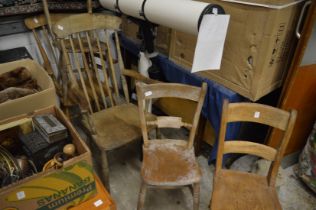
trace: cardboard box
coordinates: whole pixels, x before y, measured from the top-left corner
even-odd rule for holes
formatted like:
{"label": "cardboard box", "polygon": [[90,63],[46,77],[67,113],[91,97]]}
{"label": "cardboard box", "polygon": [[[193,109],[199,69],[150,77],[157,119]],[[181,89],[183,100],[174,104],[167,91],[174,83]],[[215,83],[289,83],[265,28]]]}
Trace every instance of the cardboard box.
{"label": "cardboard box", "polygon": [[99,178],[100,177],[95,176],[96,185],[97,193],[94,197],[86,201],[75,207],[69,209],[72,210],[116,210],[116,206],[115,203],[105,188],[102,184]]}
{"label": "cardboard box", "polygon": [[[171,34],[171,29],[167,27],[163,26],[158,26],[156,29],[155,47],[157,51],[163,54],[168,55],[169,55],[170,48]],[[135,23],[127,18],[126,16],[122,16],[122,23],[121,28],[122,26],[122,31],[126,36],[132,40],[137,43],[141,43],[141,41],[139,38],[138,34],[139,30],[139,26]]]}
{"label": "cardboard box", "polygon": [[11,118],[0,122],[0,126],[10,125],[19,120],[35,116],[35,115],[52,113],[67,127],[73,143],[76,148],[76,156],[64,162],[63,168],[56,170],[52,169],[44,172],[41,172],[0,189],[0,207],[7,210],[11,209],[26,210],[34,209],[41,210],[66,209],[70,206],[75,206],[87,200],[96,193],[96,189],[92,165],[91,153],[85,143],[81,139],[79,135],[61,110],[55,107],[51,107],[45,109],[39,110],[29,114],[26,114]]}
{"label": "cardboard box", "polygon": [[4,73],[8,72],[20,67],[24,67],[30,71],[33,77],[37,82],[41,90],[37,93],[23,97],[14,100],[10,100],[0,104],[0,121],[11,117],[31,112],[36,110],[55,105],[57,104],[56,94],[54,85],[51,79],[41,65],[34,61],[29,59],[22,59],[22,60],[1,64],[0,65],[0,75]]}
{"label": "cardboard box", "polygon": [[[223,0],[202,0],[210,3],[222,5],[226,13],[231,15],[228,31],[226,39],[221,67],[220,71],[205,71],[198,74],[202,76],[215,81],[252,100],[255,101],[277,88],[280,87],[286,74],[289,64],[292,52],[297,40],[294,31],[302,5],[302,1],[290,0],[256,0],[232,2],[226,2]],[[190,69],[192,64],[196,42],[196,36],[182,33],[177,31],[173,31],[171,40],[170,58],[177,63]]]}

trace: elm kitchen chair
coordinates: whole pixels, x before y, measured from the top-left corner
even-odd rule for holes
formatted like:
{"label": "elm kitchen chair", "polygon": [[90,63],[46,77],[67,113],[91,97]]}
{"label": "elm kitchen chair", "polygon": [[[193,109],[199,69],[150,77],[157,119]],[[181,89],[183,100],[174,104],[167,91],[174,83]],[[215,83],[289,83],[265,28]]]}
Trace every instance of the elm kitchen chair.
{"label": "elm kitchen chair", "polygon": [[[25,18],[25,24],[28,29],[32,30],[33,36],[35,40],[41,56],[43,60],[43,66],[49,75],[52,79],[56,88],[57,95],[59,96],[61,103],[61,107],[66,113],[69,117],[68,108],[83,101],[84,97],[82,93],[78,89],[74,89],[74,84],[69,87],[73,89],[68,89],[67,82],[67,77],[65,69],[64,62],[61,58],[63,57],[61,54],[61,47],[55,38],[54,34],[52,32],[52,28],[55,23],[63,18],[67,17],[75,14],[71,13],[54,13],[50,14],[47,0],[42,0],[44,12],[44,14],[37,15],[32,17]],[[87,7],[88,13],[92,13],[92,0],[87,0]],[[67,50],[71,51],[71,47],[69,41],[65,43]],[[54,62],[57,66],[55,74],[54,72],[52,63]],[[88,44],[84,43],[85,49],[87,49],[87,45]],[[87,107],[87,104],[82,105]]]}
{"label": "elm kitchen chair", "polygon": [[[27,18],[24,20],[26,27],[32,31],[35,40],[41,56],[43,60],[42,64],[44,68],[52,79],[56,88],[56,92],[60,100],[61,109],[65,111],[68,118],[70,115],[68,112],[70,107],[74,106],[74,105],[84,101],[84,97],[80,90],[75,88],[76,86],[71,85],[67,85],[67,72],[64,70],[65,66],[63,60],[61,57],[61,49],[60,45],[52,35],[48,29],[48,23],[47,19],[44,14],[40,14],[32,17]],[[50,15],[50,23],[53,24],[58,21],[64,18],[69,16],[71,14],[55,13]],[[71,52],[71,47],[69,42],[66,42],[66,48]],[[56,65],[56,72],[54,72],[53,63],[57,64]],[[81,103],[82,106],[86,107],[88,104]]]}
{"label": "elm kitchen chair", "polygon": [[[61,91],[62,91],[60,82],[58,76],[61,76],[55,74],[53,68],[51,60],[52,57],[55,63],[57,63],[57,53],[56,53],[58,49],[56,47],[52,36],[48,29],[48,23],[46,18],[44,14],[40,14],[40,15],[29,17],[24,20],[24,22],[27,28],[32,31],[35,40],[41,56],[43,60],[43,64],[42,64],[44,68],[52,79],[56,88],[56,89],[58,96],[62,95]],[[51,22],[54,23],[65,17],[69,16],[69,14],[54,14],[52,15],[51,16]]]}
{"label": "elm kitchen chair", "polygon": [[[203,82],[202,87],[198,87],[181,84],[168,83],[152,84],[147,85],[142,83],[137,83],[137,92],[139,112],[144,143],[143,148],[143,162],[141,172],[142,181],[137,210],[143,209],[145,200],[146,191],[148,187],[153,188],[172,189],[186,186],[193,187],[194,207],[195,210],[199,209],[199,194],[200,188],[201,172],[195,157],[193,144],[206,92],[207,85]],[[156,98],[180,98],[190,100],[196,102],[196,108],[195,113],[191,122],[183,122],[181,117],[165,116],[157,116],[154,120],[146,118],[146,112],[144,108],[148,101]],[[184,127],[190,130],[189,140],[159,139],[149,140],[148,133],[150,125],[159,128],[173,128],[177,129]]]}
{"label": "elm kitchen chair", "polygon": [[[87,111],[83,110],[83,126],[88,129],[94,144],[101,153],[101,173],[99,175],[104,185],[110,190],[109,185],[109,170],[106,152],[115,149],[141,138],[141,132],[137,105],[130,103],[127,84],[125,76],[149,83],[157,82],[141,75],[135,71],[125,69],[121,54],[118,36],[115,31],[114,36],[119,67],[119,72],[125,99],[121,99],[113,61],[109,48],[108,40],[105,36],[104,30],[109,29],[117,31],[121,23],[121,19],[115,16],[103,14],[80,14],[70,16],[61,20],[54,25],[53,30],[61,46],[66,64],[68,74],[70,82],[82,91],[88,104]],[[68,50],[65,45],[66,41],[70,43],[71,51]],[[87,42],[87,49],[84,49],[83,42]],[[149,118],[155,118],[152,114],[148,114]],[[79,49],[76,48],[74,42],[78,43]],[[87,87],[91,87],[91,91],[87,91]]]}
{"label": "elm kitchen chair", "polygon": [[[229,103],[225,100],[223,106],[222,116],[217,159],[213,185],[213,189],[211,201],[211,210],[252,210],[256,209],[265,210],[282,210],[275,187],[276,179],[279,167],[294,126],[297,114],[295,110],[287,111],[265,105],[250,103]],[[227,124],[233,122],[252,122],[264,124],[283,131],[283,138],[280,145],[277,149],[261,144],[252,142],[239,140],[233,141],[225,141],[226,129]],[[228,153],[251,154],[263,158],[272,162],[267,176],[263,176],[245,172],[231,170],[222,168],[223,155]]]}

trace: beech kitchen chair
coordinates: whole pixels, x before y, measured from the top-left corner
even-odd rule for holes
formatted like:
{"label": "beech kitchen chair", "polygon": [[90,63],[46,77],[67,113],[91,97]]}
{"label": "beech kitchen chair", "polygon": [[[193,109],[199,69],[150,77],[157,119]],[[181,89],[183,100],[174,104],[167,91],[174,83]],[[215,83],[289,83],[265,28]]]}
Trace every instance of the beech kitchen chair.
{"label": "beech kitchen chair", "polygon": [[[145,200],[146,191],[148,187],[161,188],[165,189],[172,188],[177,188],[186,186],[193,187],[194,203],[194,209],[197,210],[199,206],[199,194],[200,188],[201,172],[195,157],[193,144],[206,92],[207,83],[203,83],[201,88],[182,84],[164,83],[147,85],[142,83],[137,83],[137,92],[139,112],[144,143],[143,148],[143,162],[141,172],[142,181],[137,210],[143,209]],[[180,98],[190,100],[196,102],[196,110],[192,122],[183,122],[181,117],[165,116],[161,116],[157,117],[153,120],[146,118],[145,104],[150,100],[163,97],[170,98]],[[149,140],[148,135],[148,126],[160,128],[179,128],[184,127],[190,130],[189,140],[157,139]]]}
{"label": "beech kitchen chair", "polygon": [[[213,190],[211,200],[211,210],[252,210],[256,209],[265,210],[282,210],[275,187],[276,179],[281,160],[291,135],[295,122],[297,114],[295,110],[287,111],[265,105],[250,103],[229,103],[226,99],[223,106],[217,158],[213,186]],[[282,130],[284,134],[281,143],[277,149],[261,144],[245,141],[238,140],[230,141],[225,141],[226,129],[227,124],[232,122],[253,122],[263,124]],[[223,155],[228,153],[249,154],[263,158],[272,162],[267,176],[263,176],[245,172],[231,170],[222,168]]]}
{"label": "beech kitchen chair", "polygon": [[[80,14],[70,16],[61,20],[54,25],[53,30],[57,38],[61,45],[66,64],[68,77],[71,84],[82,91],[88,104],[87,110],[83,110],[83,124],[88,130],[95,144],[101,153],[101,172],[100,177],[109,191],[109,170],[106,152],[120,147],[141,138],[141,132],[137,105],[130,103],[128,88],[125,76],[149,83],[157,82],[141,75],[136,71],[124,69],[124,66],[121,54],[118,37],[116,33],[114,37],[116,44],[116,51],[119,65],[118,72],[120,76],[124,97],[121,97],[116,76],[116,68],[114,68],[112,56],[108,46],[108,40],[105,36],[104,30],[109,29],[117,31],[121,23],[121,19],[115,16],[103,14]],[[70,43],[71,51],[68,50],[65,45],[66,41]],[[87,49],[84,49],[83,42],[87,43]],[[78,48],[73,44],[78,42]],[[155,116],[148,114],[149,118]],[[89,86],[92,91],[87,91]]]}

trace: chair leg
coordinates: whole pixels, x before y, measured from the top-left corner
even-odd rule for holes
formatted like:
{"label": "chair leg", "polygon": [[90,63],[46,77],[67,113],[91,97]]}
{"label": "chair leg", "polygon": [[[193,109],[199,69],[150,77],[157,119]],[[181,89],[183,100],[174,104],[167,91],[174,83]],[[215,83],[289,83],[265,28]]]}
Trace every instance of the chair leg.
{"label": "chair leg", "polygon": [[196,183],[194,184],[193,185],[193,199],[194,203],[193,204],[193,208],[194,210],[198,210],[199,209],[200,197],[200,183]]}
{"label": "chair leg", "polygon": [[139,159],[142,163],[143,159],[143,139],[140,143],[139,148],[139,155],[140,153]]}
{"label": "chair leg", "polygon": [[109,192],[110,192],[109,175],[109,168],[108,164],[107,155],[105,150],[102,150],[101,153],[101,166],[102,176],[100,177],[102,182],[105,186],[108,191]]}
{"label": "chair leg", "polygon": [[161,133],[159,128],[157,126],[156,130],[156,134],[155,132],[156,136],[156,139],[161,139],[162,138]]}
{"label": "chair leg", "polygon": [[147,187],[145,183],[144,182],[143,180],[141,184],[141,188],[140,190],[138,203],[137,210],[142,210],[144,207],[146,193]]}

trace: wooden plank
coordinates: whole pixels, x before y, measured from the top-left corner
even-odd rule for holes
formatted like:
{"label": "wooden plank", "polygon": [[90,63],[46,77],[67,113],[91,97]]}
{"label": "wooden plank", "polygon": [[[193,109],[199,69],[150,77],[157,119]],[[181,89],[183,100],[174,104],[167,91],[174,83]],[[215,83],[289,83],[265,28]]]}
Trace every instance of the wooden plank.
{"label": "wooden plank", "polygon": [[149,86],[143,85],[142,92],[143,90],[144,97],[146,100],[150,99],[166,97],[168,98],[172,97],[177,98],[181,98],[190,100],[194,101],[198,101],[200,96],[200,88],[188,85],[173,83],[172,85],[172,89],[170,89],[170,84],[172,83],[162,83],[158,84],[153,84]]}
{"label": "wooden plank", "polygon": [[86,13],[88,14],[79,14],[70,16],[59,21],[54,24],[53,29],[54,32],[58,38],[64,38],[72,34],[84,31],[88,31],[100,29],[108,29],[119,30],[120,25],[122,20],[118,17],[112,15],[100,14],[90,14]]}
{"label": "wooden plank", "polygon": [[264,124],[284,130],[288,127],[287,126],[290,115],[288,112],[269,106],[260,104],[250,103],[232,103],[230,104],[229,105],[229,109],[227,115],[227,122],[255,122]]}
{"label": "wooden plank", "polygon": [[275,159],[277,152],[277,150],[271,147],[264,145],[252,142],[244,141],[238,141],[234,140],[232,141],[228,141],[224,143],[224,148],[223,152],[224,154],[231,153],[246,154],[250,154],[258,156],[268,160],[272,161]]}
{"label": "wooden plank", "polygon": [[182,127],[192,128],[192,124],[186,123],[183,122],[181,117],[165,116],[158,116],[155,121],[147,121],[147,125],[153,125],[158,127],[159,128],[178,128],[178,129]]}

